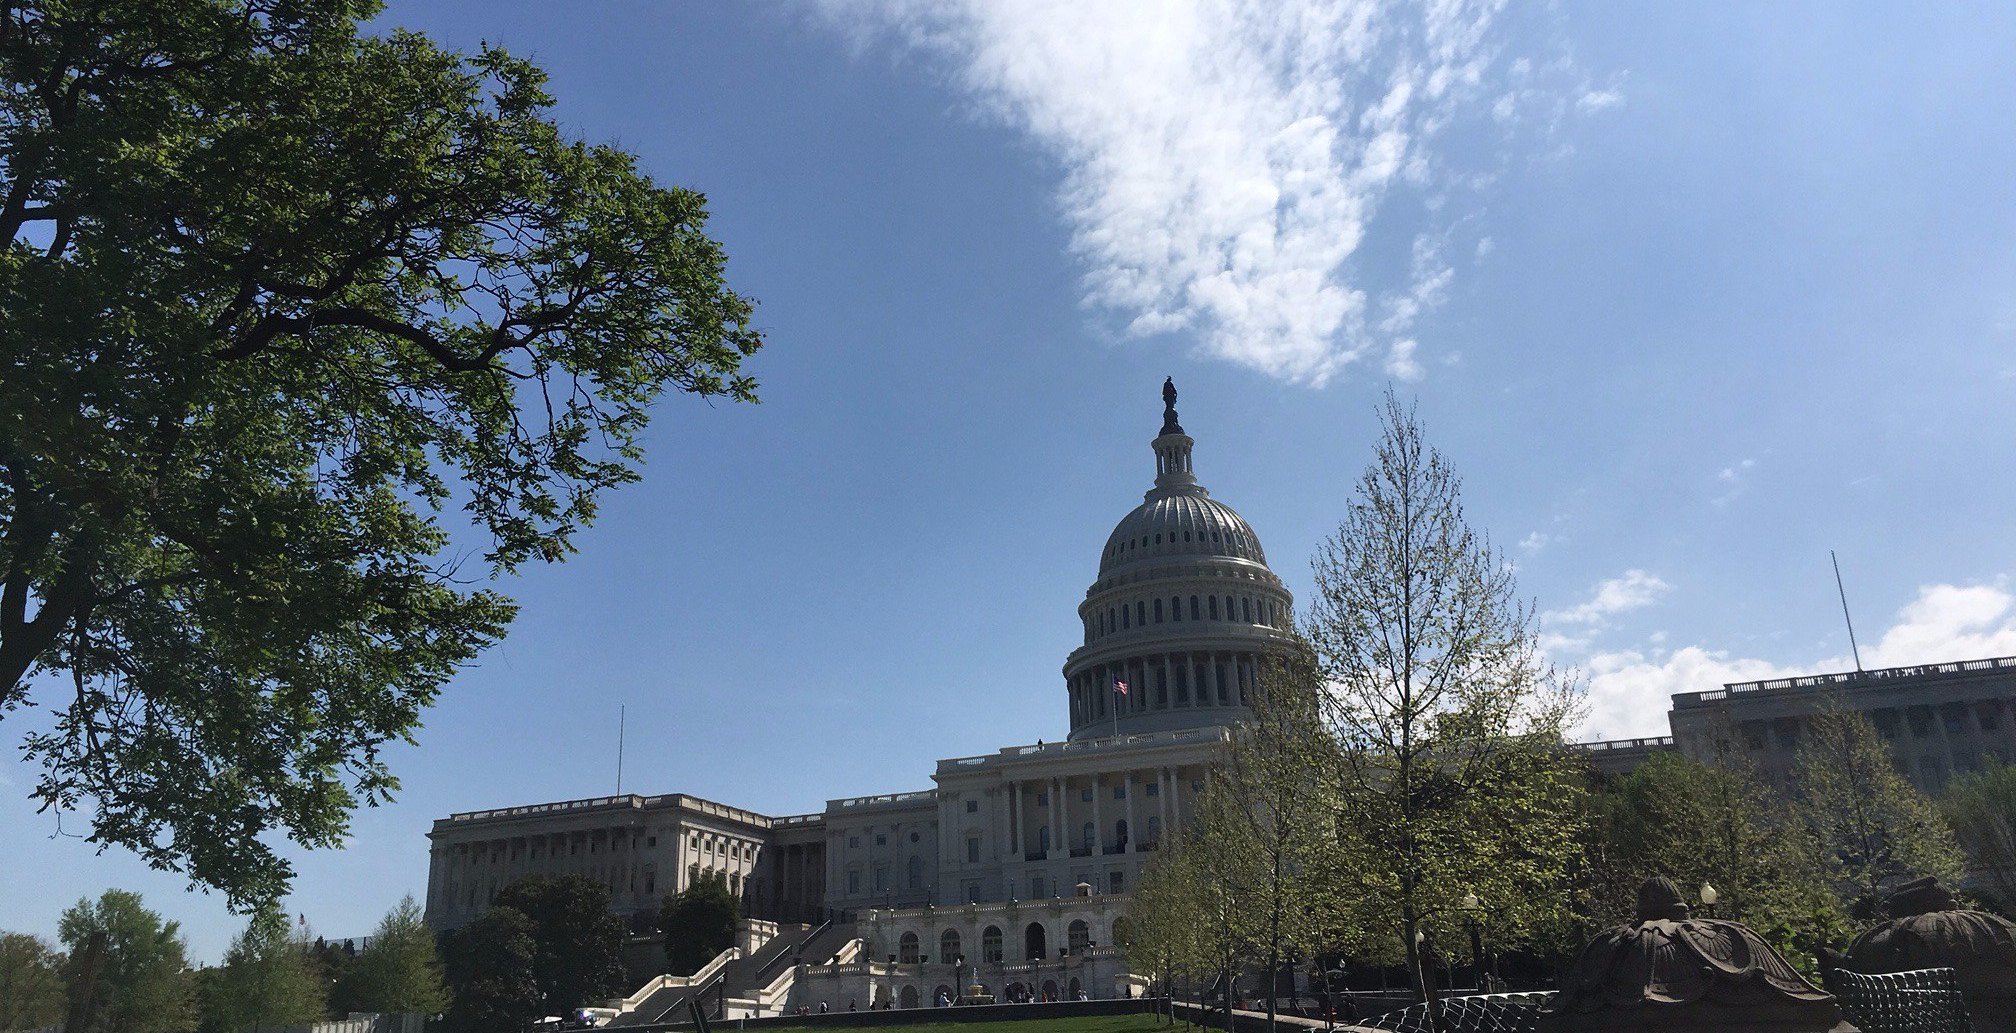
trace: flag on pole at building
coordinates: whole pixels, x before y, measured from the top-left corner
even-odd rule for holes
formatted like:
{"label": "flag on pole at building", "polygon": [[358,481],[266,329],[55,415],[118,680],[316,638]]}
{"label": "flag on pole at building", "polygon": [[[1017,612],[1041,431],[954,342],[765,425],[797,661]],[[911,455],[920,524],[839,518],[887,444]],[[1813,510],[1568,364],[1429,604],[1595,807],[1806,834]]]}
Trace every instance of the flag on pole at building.
{"label": "flag on pole at building", "polygon": [[1113,679],[1113,685],[1116,692],[1122,695],[1128,694],[1128,684],[1117,677]]}

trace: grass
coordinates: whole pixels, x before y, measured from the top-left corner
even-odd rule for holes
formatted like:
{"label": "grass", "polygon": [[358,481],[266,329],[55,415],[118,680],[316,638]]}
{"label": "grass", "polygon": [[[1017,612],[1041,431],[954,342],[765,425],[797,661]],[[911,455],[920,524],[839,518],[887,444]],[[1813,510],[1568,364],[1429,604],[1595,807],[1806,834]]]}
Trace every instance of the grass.
{"label": "grass", "polygon": [[[1166,1028],[1159,1017],[1151,1014],[1092,1016],[1016,1021],[1001,1021],[893,1026],[886,1028],[903,1033],[1141,1033]],[[790,1030],[807,1030],[813,1027],[771,1027],[764,1033],[786,1033]],[[822,1033],[826,1033],[831,1027],[821,1027]]]}

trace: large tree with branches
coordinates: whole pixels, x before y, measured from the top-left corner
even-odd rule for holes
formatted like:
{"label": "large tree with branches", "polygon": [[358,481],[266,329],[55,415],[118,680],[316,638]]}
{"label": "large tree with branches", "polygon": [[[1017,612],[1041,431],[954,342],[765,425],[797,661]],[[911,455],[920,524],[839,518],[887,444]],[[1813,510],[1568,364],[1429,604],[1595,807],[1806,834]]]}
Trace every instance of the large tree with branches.
{"label": "large tree with branches", "polygon": [[1321,678],[1320,710],[1331,747],[1325,769],[1334,781],[1332,893],[1345,923],[1397,935],[1410,973],[1435,1014],[1437,991],[1423,970],[1421,945],[1431,937],[1451,943],[1465,917],[1486,918],[1497,936],[1515,935],[1551,916],[1562,906],[1564,877],[1578,849],[1575,797],[1581,790],[1581,765],[1565,750],[1563,734],[1578,701],[1572,680],[1560,679],[1537,653],[1532,608],[1518,601],[1509,564],[1466,523],[1456,472],[1425,440],[1414,412],[1387,394],[1382,438],[1339,528],[1311,560],[1317,589],[1302,630],[1314,649]]}
{"label": "large tree with branches", "polygon": [[[532,560],[560,560],[605,490],[635,479],[649,406],[666,391],[754,400],[742,360],[759,346],[748,302],[727,288],[700,194],[653,183],[623,150],[571,140],[555,126],[539,69],[498,49],[455,54],[412,32],[360,33],[369,0],[49,0],[0,6],[0,713],[44,707],[23,736],[46,808],[88,813],[90,840],[125,847],[248,905],[277,897],[291,875],[272,833],[312,848],[340,842],[352,806],[383,801],[396,787],[380,748],[409,734],[445,679],[503,634],[514,606],[483,582]],[[449,506],[465,511],[476,535],[450,550]]]}

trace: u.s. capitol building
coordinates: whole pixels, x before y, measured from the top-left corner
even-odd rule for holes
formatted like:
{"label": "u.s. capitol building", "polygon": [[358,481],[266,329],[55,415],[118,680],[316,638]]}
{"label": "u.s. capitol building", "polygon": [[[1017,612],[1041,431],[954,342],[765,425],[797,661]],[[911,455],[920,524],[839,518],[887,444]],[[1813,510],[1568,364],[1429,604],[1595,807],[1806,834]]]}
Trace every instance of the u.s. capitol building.
{"label": "u.s. capitol building", "polygon": [[534,874],[581,873],[608,884],[619,912],[642,914],[700,878],[723,878],[760,922],[748,955],[801,955],[806,964],[790,998],[864,1007],[886,995],[897,1004],[930,1003],[939,989],[960,992],[953,959],[971,965],[964,977],[998,994],[1106,998],[1130,991],[1114,943],[1113,925],[1142,868],[1186,817],[1233,725],[1245,714],[1265,658],[1292,650],[1291,595],[1273,572],[1250,524],[1200,485],[1192,466],[1193,441],[1178,423],[1173,385],[1164,384],[1164,422],[1153,442],[1155,479],[1143,502],[1119,521],[1101,553],[1098,573],[1079,608],[1084,637],[1062,668],[1069,738],[938,762],[930,790],[830,800],[820,813],[777,817],[680,794],[608,797],[456,814],[433,823],[427,903],[429,925],[446,930],[473,920],[514,880]]}
{"label": "u.s. capitol building", "polygon": [[[1166,383],[1153,486],[1107,537],[1095,579],[1078,609],[1084,639],[1062,666],[1069,738],[938,761],[929,790],[830,800],[820,813],[772,816],[682,794],[616,796],[455,814],[433,823],[426,920],[439,931],[473,921],[508,884],[527,875],[582,874],[606,884],[626,918],[656,913],[664,898],[703,878],[720,878],[742,899],[748,916],[742,943],[711,970],[652,979],[619,1008],[629,1020],[650,1021],[697,986],[712,985],[734,1015],[802,1006],[916,1006],[959,995],[972,982],[1001,997],[1104,998],[1137,992],[1142,982],[1126,972],[1113,929],[1144,866],[1185,820],[1250,699],[1266,659],[1297,648],[1290,627],[1291,599],[1246,520],[1199,485],[1192,466],[1192,440],[1178,423],[1173,386]],[[1679,694],[1668,720],[1676,736],[1579,744],[1597,771],[1621,774],[1655,752],[1677,749],[1705,759],[1739,748],[1766,783],[1781,784],[1806,717],[1830,700],[1868,712],[1915,782],[1930,792],[1983,757],[2016,758],[2016,658],[1807,677]],[[662,967],[662,955],[646,946],[631,959],[637,968]]]}

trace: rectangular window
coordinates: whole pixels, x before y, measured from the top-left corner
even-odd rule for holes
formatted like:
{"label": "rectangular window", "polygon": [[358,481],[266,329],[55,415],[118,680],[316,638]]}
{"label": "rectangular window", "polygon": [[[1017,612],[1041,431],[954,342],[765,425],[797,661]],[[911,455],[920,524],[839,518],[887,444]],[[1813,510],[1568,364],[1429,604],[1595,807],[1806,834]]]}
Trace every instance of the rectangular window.
{"label": "rectangular window", "polygon": [[1124,783],[1115,786],[1113,792],[1113,799],[1118,800],[1122,800],[1126,798],[1126,786]]}
{"label": "rectangular window", "polygon": [[1109,873],[1109,893],[1117,894],[1124,891],[1124,873],[1120,871],[1113,871]]}
{"label": "rectangular window", "polygon": [[1094,797],[1094,790],[1090,788],[1081,789],[1081,802],[1092,802]]}
{"label": "rectangular window", "polygon": [[645,875],[645,880],[644,890],[647,894],[655,892],[655,872],[647,872]]}
{"label": "rectangular window", "polygon": [[886,867],[879,867],[875,870],[874,877],[874,889],[878,892],[885,891],[888,887],[888,872]]}
{"label": "rectangular window", "polygon": [[851,895],[860,893],[860,872],[857,870],[849,870],[847,879],[848,891]]}
{"label": "rectangular window", "polygon": [[851,849],[858,849],[860,845],[859,836],[848,836],[848,847]]}
{"label": "rectangular window", "polygon": [[969,904],[975,904],[979,903],[980,893],[980,884],[977,882],[969,882],[965,884],[966,899]]}
{"label": "rectangular window", "polygon": [[647,848],[655,848],[656,844],[656,836],[651,836],[647,838]]}
{"label": "rectangular window", "polygon": [[1040,807],[1046,807],[1048,804],[1048,796],[1047,792],[1039,792],[1036,797],[1036,805]]}
{"label": "rectangular window", "polygon": [[1044,881],[1042,876],[1031,877],[1030,886],[1030,899],[1035,900],[1040,900],[1045,896],[1044,891]]}
{"label": "rectangular window", "polygon": [[1152,798],[1159,796],[1159,783],[1150,783],[1145,786],[1145,796]]}
{"label": "rectangular window", "polygon": [[965,802],[965,809],[966,813],[977,813],[978,807],[978,800],[969,800]]}
{"label": "rectangular window", "polygon": [[979,837],[975,836],[966,839],[966,859],[968,863],[978,863],[980,859],[981,841]]}
{"label": "rectangular window", "polygon": [[875,839],[875,845],[880,846],[885,846],[887,842],[886,834],[876,834]]}

